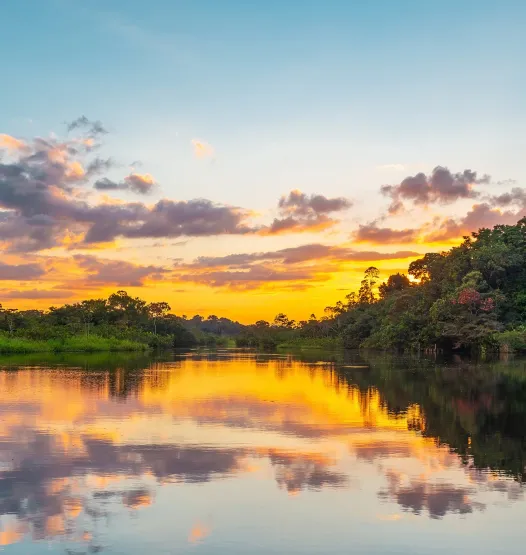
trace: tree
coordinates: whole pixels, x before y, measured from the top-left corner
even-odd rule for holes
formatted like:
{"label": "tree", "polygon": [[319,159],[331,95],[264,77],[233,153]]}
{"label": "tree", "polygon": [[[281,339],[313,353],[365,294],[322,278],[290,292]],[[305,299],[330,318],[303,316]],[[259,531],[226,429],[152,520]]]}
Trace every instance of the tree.
{"label": "tree", "polygon": [[149,316],[153,319],[154,327],[154,334],[157,335],[157,319],[163,318],[171,309],[170,305],[166,302],[153,302],[148,305],[147,308]]}
{"label": "tree", "polygon": [[146,307],[146,302],[139,298],[133,298],[128,295],[126,291],[120,290],[108,297],[108,304],[113,321],[119,324],[126,328],[132,325],[137,325],[144,321],[149,316]]}
{"label": "tree", "polygon": [[10,335],[12,335],[15,328],[18,313],[18,309],[14,309],[12,308],[8,309],[4,309],[2,308],[1,310],[2,312],[8,328]]}
{"label": "tree", "polygon": [[274,319],[273,323],[274,327],[281,328],[290,329],[294,328],[295,324],[295,321],[290,319],[283,313],[279,313]]}
{"label": "tree", "polygon": [[358,301],[363,304],[371,304],[375,302],[375,297],[373,289],[376,284],[379,277],[379,271],[376,267],[370,266],[372,267],[367,268],[364,275],[364,279],[362,280],[358,294]]}
{"label": "tree", "polygon": [[384,299],[389,295],[395,292],[398,292],[411,287],[411,282],[405,274],[398,273],[392,275],[388,278],[387,282],[382,283],[379,287],[379,292],[380,298]]}
{"label": "tree", "polygon": [[426,253],[424,257],[410,263],[408,273],[416,279],[423,283],[430,281],[433,279],[440,279],[440,275],[445,262],[445,253]]}
{"label": "tree", "polygon": [[85,300],[78,304],[72,306],[79,309],[78,310],[85,325],[86,331],[86,336],[89,336],[90,330],[90,326],[92,323],[96,323],[100,324],[106,321],[107,309],[106,300],[102,299],[94,299],[92,300]]}

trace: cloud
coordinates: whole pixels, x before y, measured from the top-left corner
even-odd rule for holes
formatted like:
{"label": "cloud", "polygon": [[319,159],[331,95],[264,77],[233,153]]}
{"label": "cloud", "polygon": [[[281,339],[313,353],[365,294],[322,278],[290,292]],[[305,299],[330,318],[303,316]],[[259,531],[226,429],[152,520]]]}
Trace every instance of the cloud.
{"label": "cloud", "polygon": [[244,234],[253,232],[257,230],[244,223],[250,213],[240,208],[218,205],[206,199],[196,199],[188,201],[174,201],[163,199],[150,208],[138,203],[114,206],[104,205],[90,209],[86,214],[87,218],[93,223],[86,235],[85,243],[108,242],[119,237],[134,238],[172,238],[184,236],[207,236],[227,234]]}
{"label": "cloud", "polygon": [[398,230],[386,227],[378,227],[376,222],[371,222],[371,223],[359,226],[358,230],[353,233],[354,240],[359,243],[388,244],[412,243],[417,241],[419,234],[419,230],[417,229],[410,228]]}
{"label": "cloud", "polygon": [[86,170],[86,175],[89,177],[97,175],[103,173],[107,171],[115,166],[115,162],[110,158],[106,159],[102,159],[98,157],[88,163]]}
{"label": "cloud", "polygon": [[26,300],[49,299],[67,299],[75,296],[75,292],[69,291],[33,289],[29,290],[18,290],[8,291],[4,290],[0,291],[0,298],[5,299],[22,299]]}
{"label": "cloud", "polygon": [[502,207],[513,206],[517,206],[522,208],[526,207],[526,188],[514,187],[510,192],[488,197],[488,202],[494,207],[498,206]]}
{"label": "cloud", "polygon": [[275,218],[270,227],[262,229],[261,233],[265,235],[298,232],[308,232],[323,231],[332,227],[338,222],[324,215],[321,216],[313,218],[296,218],[292,217],[280,218]]}
{"label": "cloud", "polygon": [[[317,281],[325,281],[329,279],[330,275],[321,275],[317,272],[310,269],[284,270],[262,264],[250,266],[247,270],[229,270],[181,275],[180,280],[203,284],[213,287],[230,287],[236,289],[252,289],[260,287],[263,284],[267,284],[276,282]],[[302,286],[307,287],[306,282]]]}
{"label": "cloud", "polygon": [[265,287],[294,290],[309,288],[320,282],[329,280],[333,273],[343,271],[346,263],[415,258],[421,255],[416,251],[399,251],[388,253],[373,251],[357,251],[349,247],[334,245],[326,245],[313,243],[274,251],[247,253],[236,253],[219,257],[204,256],[198,257],[191,263],[176,262],[174,269],[180,281],[188,281],[213,287],[228,287],[234,289],[253,289]]}
{"label": "cloud", "polygon": [[193,149],[195,157],[202,159],[203,158],[213,158],[215,153],[214,148],[209,144],[203,141],[196,139],[192,139],[191,142]]}
{"label": "cloud", "polygon": [[35,279],[41,277],[45,274],[45,270],[41,265],[33,263],[14,265],[12,265],[0,262],[0,280],[6,280],[4,281],[14,280],[21,281]]}
{"label": "cloud", "polygon": [[390,213],[400,210],[402,201],[410,201],[418,205],[426,205],[434,203],[449,204],[461,199],[472,198],[479,196],[478,192],[474,190],[474,186],[480,184],[488,184],[491,178],[487,174],[479,177],[477,172],[466,169],[462,172],[452,173],[447,167],[437,166],[428,177],[425,173],[419,173],[413,176],[408,176],[399,185],[385,185],[381,187],[381,193],[391,198],[392,203],[389,209]]}
{"label": "cloud", "polygon": [[269,449],[267,455],[271,463],[275,470],[278,486],[286,489],[288,493],[295,494],[305,489],[318,491],[324,488],[340,488],[348,485],[348,480],[347,476],[330,468],[336,463],[321,454],[315,453],[286,451],[278,449]]}
{"label": "cloud", "polygon": [[152,494],[148,489],[144,488],[138,488],[122,492],[122,501],[124,506],[131,509],[136,510],[148,506],[152,504]]}
{"label": "cloud", "polygon": [[131,173],[130,175],[126,176],[122,182],[116,182],[107,178],[103,178],[96,181],[94,185],[95,189],[107,191],[110,190],[129,190],[135,193],[142,194],[149,194],[156,185],[154,178],[149,174],[145,174]]}
{"label": "cloud", "polygon": [[142,286],[146,278],[160,280],[167,271],[164,267],[150,265],[148,266],[143,266],[124,261],[100,259],[90,255],[75,255],[73,259],[87,274],[86,281],[101,284],[112,284],[122,286]]}
{"label": "cloud", "polygon": [[269,228],[264,229],[263,234],[276,234],[294,231],[296,232],[322,230],[331,227],[339,221],[331,218],[329,214],[349,209],[352,205],[351,201],[342,197],[328,198],[322,195],[307,195],[298,190],[293,190],[287,195],[280,198],[278,205],[278,209],[280,217],[275,219]]}
{"label": "cloud", "polygon": [[6,134],[0,134],[0,149],[6,149],[9,151],[16,151],[25,150],[27,147],[26,143],[23,141]]}
{"label": "cloud", "polygon": [[476,491],[470,488],[458,487],[452,484],[442,483],[432,484],[421,481],[412,483],[408,485],[402,485],[399,480],[391,480],[388,489],[380,492],[378,497],[397,502],[403,509],[419,515],[426,510],[432,519],[440,519],[449,513],[468,514],[476,510],[483,511],[486,506],[479,502],[472,501],[469,496]]}
{"label": "cloud", "polygon": [[502,211],[492,207],[485,202],[480,204],[475,204],[469,212],[462,218],[458,219],[448,218],[442,221],[438,227],[424,236],[423,240],[429,242],[437,242],[458,239],[482,228],[491,228],[497,225],[513,225],[520,219],[526,216],[526,208],[518,212],[508,211]]}
{"label": "cloud", "polygon": [[324,214],[347,209],[352,205],[350,201],[342,197],[339,197],[330,199],[322,195],[311,195],[310,197],[298,190],[293,190],[288,195],[281,198],[278,204],[279,208],[285,213],[295,216],[309,216],[313,213],[317,215]]}
{"label": "cloud", "polygon": [[313,243],[274,251],[254,253],[244,253],[215,257],[208,257],[204,256],[198,257],[190,267],[199,268],[224,267],[247,267],[254,262],[265,261],[281,262],[286,265],[326,259],[341,261],[366,261],[400,259],[420,256],[416,251],[397,251],[393,253],[386,253],[374,251],[358,251],[345,247]]}
{"label": "cloud", "polygon": [[[342,197],[329,198],[322,195],[307,195],[298,191],[292,191],[280,199],[278,206],[279,216],[269,226],[255,225],[250,222],[254,212],[238,207],[219,204],[206,199],[176,200],[162,199],[152,205],[139,202],[124,202],[112,200],[95,200],[93,190],[127,190],[142,194],[151,192],[156,183],[151,175],[133,172],[123,179],[114,181],[102,174],[115,165],[112,159],[92,158],[95,139],[106,131],[100,122],[94,122],[83,116],[68,125],[69,130],[82,130],[89,135],[65,139],[35,137],[24,149],[16,151],[13,159],[6,163],[0,163],[0,238],[4,251],[17,252],[34,252],[66,245],[70,248],[92,248],[98,243],[108,243],[120,238],[130,239],[196,237],[224,235],[271,234],[321,230],[337,224],[332,214],[348,209],[353,203]],[[197,146],[200,153],[209,152],[200,142]]]}
{"label": "cloud", "polygon": [[[252,212],[238,208],[213,203],[205,198],[183,201],[161,200],[151,207],[141,203],[104,203],[90,204],[87,199],[90,191],[86,186],[91,176],[103,171],[112,165],[112,160],[85,160],[91,149],[84,142],[74,139],[63,141],[53,138],[47,139],[35,138],[28,150],[19,152],[16,160],[9,163],[0,163],[0,209],[0,241],[4,242],[4,249],[16,252],[30,252],[59,246],[67,235],[83,236],[85,244],[108,242],[120,237],[133,238],[160,238],[254,233],[260,229],[251,227],[245,222]],[[103,178],[97,182],[98,189],[124,188],[142,193],[148,192],[155,185],[151,175],[133,173],[117,184]],[[75,123],[74,128],[85,124],[82,117],[80,123]]]}
{"label": "cloud", "polygon": [[402,458],[411,456],[411,446],[405,442],[383,442],[372,440],[362,444],[358,443],[353,446],[357,459],[365,460],[369,462],[373,462],[377,459],[382,459],[395,457]]}
{"label": "cloud", "polygon": [[[107,499],[117,498],[130,509],[137,509],[151,503],[152,497],[149,489],[140,483],[147,472],[161,483],[172,481],[195,483],[203,483],[238,470],[245,451],[238,449],[228,449],[204,448],[180,445],[138,444],[115,444],[110,440],[79,433],[75,438],[75,446],[72,450],[59,448],[67,433],[42,432],[25,422],[12,431],[9,440],[10,467],[3,472],[0,487],[0,514],[11,514],[33,532],[33,539],[46,539],[64,533],[64,525],[68,514],[82,509],[88,516],[106,515]],[[81,476],[86,477],[87,495],[74,491],[79,498],[73,498],[72,480]],[[134,483],[133,489],[107,490],[107,482],[112,480],[123,481],[125,486]],[[102,411],[106,404],[101,398]],[[82,452],[76,449],[82,445]]]}
{"label": "cloud", "polygon": [[[477,231],[482,228],[491,228],[497,225],[512,225],[522,218],[526,216],[526,196],[523,189],[514,188],[512,192],[493,197],[488,197],[488,202],[475,204],[465,216],[458,218],[437,218],[417,228],[395,229],[388,227],[381,227],[374,221],[365,225],[360,225],[357,231],[353,232],[353,239],[359,243],[384,244],[417,243],[437,243],[458,240],[465,236]],[[500,209],[495,206],[511,206],[513,205],[521,207],[518,211]]]}
{"label": "cloud", "polygon": [[509,179],[500,180],[495,183],[495,184],[500,186],[507,185],[505,186],[513,185],[517,183],[517,180],[511,178],[507,178]]}
{"label": "cloud", "polygon": [[84,115],[66,124],[68,132],[75,130],[80,129],[86,130],[89,135],[93,137],[100,135],[107,134],[108,132],[104,127],[100,121],[94,121],[90,120]]}

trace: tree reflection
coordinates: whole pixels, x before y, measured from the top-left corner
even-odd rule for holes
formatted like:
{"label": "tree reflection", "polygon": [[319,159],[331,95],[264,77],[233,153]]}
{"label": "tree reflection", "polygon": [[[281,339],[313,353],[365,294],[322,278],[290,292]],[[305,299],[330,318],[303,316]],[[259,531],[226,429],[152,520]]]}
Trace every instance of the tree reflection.
{"label": "tree reflection", "polygon": [[348,383],[356,384],[363,392],[372,387],[378,388],[390,413],[400,414],[413,404],[419,404],[426,418],[414,424],[417,429],[423,424],[422,432],[425,436],[435,438],[438,443],[447,445],[462,458],[465,464],[504,473],[522,482],[526,476],[526,434],[523,426],[526,421],[526,363],[522,360],[479,362],[394,356],[385,354],[364,353],[360,355],[349,353],[347,362],[366,364],[367,369],[343,368],[340,373]]}

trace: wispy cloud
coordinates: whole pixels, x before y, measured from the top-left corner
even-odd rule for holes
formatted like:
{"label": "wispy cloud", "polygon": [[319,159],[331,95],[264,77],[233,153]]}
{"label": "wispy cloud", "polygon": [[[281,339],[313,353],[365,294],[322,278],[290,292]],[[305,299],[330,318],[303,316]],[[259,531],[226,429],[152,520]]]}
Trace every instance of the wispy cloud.
{"label": "wispy cloud", "polygon": [[191,263],[177,263],[174,267],[176,279],[215,287],[223,287],[236,290],[263,289],[273,288],[283,290],[305,288],[330,280],[334,274],[345,271],[349,264],[385,260],[394,260],[420,257],[418,252],[408,250],[392,252],[358,251],[346,246],[316,244],[314,243],[273,251],[254,253],[241,253],[215,257],[199,257]]}
{"label": "wispy cloud", "polygon": [[19,290],[0,290],[0,296],[5,299],[35,300],[60,300],[73,298],[75,295],[75,291],[55,290],[49,290],[37,289],[23,290],[17,289]]}
{"label": "wispy cloud", "polygon": [[192,139],[191,144],[193,147],[193,152],[195,157],[200,159],[211,158],[215,158],[215,149],[209,144],[201,140],[197,139]]}
{"label": "wispy cloud", "polygon": [[156,185],[155,179],[149,174],[131,173],[120,182],[116,182],[106,178],[95,181],[94,187],[99,190],[106,191],[124,191],[128,190],[138,194],[147,194],[151,192]]}

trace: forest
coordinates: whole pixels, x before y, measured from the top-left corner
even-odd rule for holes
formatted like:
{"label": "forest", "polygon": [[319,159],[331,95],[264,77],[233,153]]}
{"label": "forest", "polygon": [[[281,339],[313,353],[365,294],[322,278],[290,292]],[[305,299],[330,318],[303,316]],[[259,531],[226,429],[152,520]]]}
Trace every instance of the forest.
{"label": "forest", "polygon": [[93,299],[40,311],[0,307],[0,352],[140,350],[150,348],[170,348],[203,346],[232,346],[271,349],[282,347],[358,348],[399,351],[526,351],[526,217],[514,225],[502,225],[477,231],[447,252],[429,253],[409,264],[407,274],[397,273],[382,281],[378,268],[368,267],[358,290],[347,295],[344,300],[326,308],[323,317],[317,318],[313,313],[308,320],[295,321],[279,313],[272,322],[260,320],[250,326],[216,316],[176,316],[167,302],[148,302],[120,290],[105,299]]}
{"label": "forest", "polygon": [[358,291],[350,293],[345,299],[325,309],[325,315],[319,319],[313,314],[308,321],[296,322],[290,320],[283,314],[278,315],[273,323],[257,322],[243,338],[246,344],[272,345],[279,342],[300,343],[307,341],[324,346],[340,343],[347,348],[362,348],[403,351],[451,351],[458,350],[482,352],[489,350],[512,351],[526,350],[526,217],[514,225],[500,225],[490,229],[481,229],[464,238],[462,243],[446,252],[428,254],[410,264],[406,274],[396,273],[381,283],[379,270],[373,266],[367,269]]}

